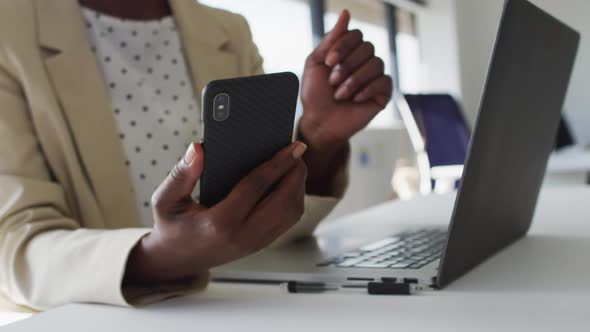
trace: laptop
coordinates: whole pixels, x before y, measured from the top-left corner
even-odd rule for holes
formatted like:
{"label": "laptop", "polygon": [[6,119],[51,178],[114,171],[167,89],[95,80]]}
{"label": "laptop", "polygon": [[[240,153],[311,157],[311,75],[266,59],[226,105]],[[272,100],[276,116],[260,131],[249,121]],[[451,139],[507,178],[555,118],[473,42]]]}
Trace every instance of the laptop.
{"label": "laptop", "polygon": [[[374,225],[373,233],[384,234],[376,241],[362,238],[363,230],[323,232],[314,239],[284,248],[271,248],[254,255],[220,267],[213,271],[213,279],[222,281],[281,282],[293,281],[310,282],[352,282],[391,281],[405,283],[414,283],[438,289],[443,288],[470,271],[476,266],[524,236],[530,227],[549,156],[553,148],[563,105],[580,38],[579,34],[526,0],[506,0],[476,124],[473,132],[461,182],[448,228],[414,225],[411,229],[401,229],[395,223]],[[394,96],[400,107],[406,107],[401,96]],[[362,227],[372,227],[369,220]]]}

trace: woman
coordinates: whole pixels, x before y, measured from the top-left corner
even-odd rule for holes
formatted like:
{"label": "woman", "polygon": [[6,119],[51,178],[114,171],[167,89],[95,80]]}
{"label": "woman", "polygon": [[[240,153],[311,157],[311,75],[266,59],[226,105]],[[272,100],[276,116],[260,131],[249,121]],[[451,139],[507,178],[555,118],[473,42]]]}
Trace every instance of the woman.
{"label": "woman", "polygon": [[[362,39],[360,31],[348,31],[349,12],[343,12],[334,28],[306,62],[302,84],[303,114],[298,126],[298,140],[244,178],[222,202],[210,209],[198,205],[191,195],[202,170],[203,152],[196,140],[199,126],[199,91],[211,79],[262,74],[262,61],[243,17],[201,5],[189,0],[14,0],[0,2],[0,294],[14,304],[40,310],[71,302],[95,302],[119,305],[137,305],[204,288],[211,268],[255,252],[281,237],[281,241],[310,234],[319,221],[330,211],[345,190],[348,139],[364,127],[390,101],[392,80],[383,73],[383,61],[375,56],[372,45]],[[258,198],[276,182],[278,187],[260,203]]]}

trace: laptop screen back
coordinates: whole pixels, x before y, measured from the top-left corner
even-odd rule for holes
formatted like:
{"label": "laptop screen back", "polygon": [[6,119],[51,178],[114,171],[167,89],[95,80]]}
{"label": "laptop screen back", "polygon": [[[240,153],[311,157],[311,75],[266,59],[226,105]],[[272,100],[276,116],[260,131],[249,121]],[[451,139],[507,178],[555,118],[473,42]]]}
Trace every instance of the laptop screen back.
{"label": "laptop screen back", "polygon": [[579,42],[579,34],[525,0],[508,0],[505,5],[476,125],[472,135],[468,157],[450,225],[447,246],[440,265],[437,286],[444,287],[508,245],[525,235],[531,223],[548,158],[553,148],[568,84]]}

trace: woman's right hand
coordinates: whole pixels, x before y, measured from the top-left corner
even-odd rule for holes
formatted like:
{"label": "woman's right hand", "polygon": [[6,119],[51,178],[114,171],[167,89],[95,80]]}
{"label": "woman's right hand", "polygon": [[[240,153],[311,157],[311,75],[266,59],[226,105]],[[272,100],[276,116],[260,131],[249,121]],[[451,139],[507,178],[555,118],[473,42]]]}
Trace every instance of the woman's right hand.
{"label": "woman's right hand", "polygon": [[[303,213],[304,207],[305,184],[307,172],[305,165],[301,158],[307,147],[301,142],[295,142],[279,152],[270,160],[262,164],[241,180],[224,200],[210,208],[197,204],[191,197],[194,188],[203,171],[203,151],[200,144],[194,142],[183,157],[151,197],[155,223],[152,232],[142,238],[130,254],[126,269],[125,282],[133,284],[146,284],[192,278],[214,267],[240,258],[258,251],[269,245],[298,221]],[[267,197],[263,197],[274,184],[278,184]]]}

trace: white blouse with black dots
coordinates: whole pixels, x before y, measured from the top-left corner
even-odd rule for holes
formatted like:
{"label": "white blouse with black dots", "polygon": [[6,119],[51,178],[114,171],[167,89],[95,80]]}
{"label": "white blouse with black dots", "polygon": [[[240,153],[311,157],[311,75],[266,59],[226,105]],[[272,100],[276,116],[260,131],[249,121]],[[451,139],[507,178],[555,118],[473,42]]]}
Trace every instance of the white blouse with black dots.
{"label": "white blouse with black dots", "polygon": [[98,13],[83,7],[91,48],[95,54],[111,99],[112,110],[120,132],[120,136],[127,158],[126,162],[133,184],[142,224],[149,227],[154,223],[149,197],[169,172],[171,168],[183,155],[189,144],[198,138],[198,130],[200,126],[200,116],[176,26],[172,17],[154,21],[140,21],[124,20]]}

